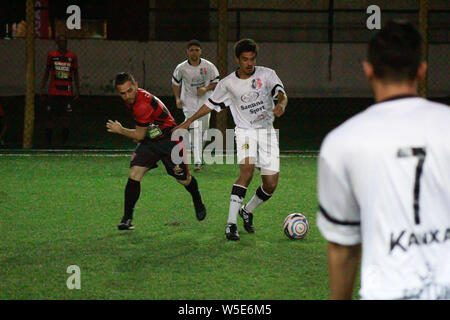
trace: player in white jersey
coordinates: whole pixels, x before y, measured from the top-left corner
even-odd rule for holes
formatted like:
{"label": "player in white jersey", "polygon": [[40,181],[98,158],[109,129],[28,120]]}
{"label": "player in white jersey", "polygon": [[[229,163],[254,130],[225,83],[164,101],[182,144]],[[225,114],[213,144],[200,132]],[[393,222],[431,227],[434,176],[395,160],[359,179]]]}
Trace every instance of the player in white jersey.
{"label": "player in white jersey", "polygon": [[[173,73],[172,80],[172,86],[176,102],[177,108],[182,109],[186,119],[193,115],[207,100],[211,95],[219,80],[219,72],[213,63],[201,57],[202,51],[200,42],[196,40],[190,40],[187,45],[187,53],[188,59],[177,65]],[[191,142],[194,158],[194,170],[197,171],[203,167],[202,155],[203,147],[205,141],[204,136],[205,131],[209,129],[210,114],[208,114],[191,123],[190,127],[191,137]]]}
{"label": "player in white jersey", "polygon": [[450,299],[450,108],[446,105],[433,102],[417,96],[417,83],[426,73],[426,63],[421,61],[421,37],[411,24],[400,21],[391,21],[372,38],[368,47],[368,60],[363,63],[364,71],[371,83],[374,92],[376,103],[329,133],[321,146],[319,163],[318,186],[319,210],[316,222],[322,234],[328,241],[328,254],[331,299],[350,299],[362,249],[360,297],[364,299]]}
{"label": "player in white jersey", "polygon": [[[258,49],[257,45],[252,39],[242,39],[235,44],[235,51],[236,61],[239,65],[237,71],[230,74],[218,83],[212,95],[204,105],[193,115],[177,128],[188,128],[192,122],[214,110],[218,112],[225,108],[230,108],[236,126],[235,131],[237,150],[237,156],[240,167],[240,174],[232,188],[227,226],[225,234],[228,240],[239,240],[240,238],[237,228],[237,214],[243,218],[245,230],[250,233],[254,233],[253,220],[253,211],[262,203],[271,197],[278,183],[279,169],[279,154],[278,137],[273,126],[274,116],[279,117],[284,113],[288,100],[283,85],[274,70],[259,66],[255,66]],[[262,184],[248,203],[243,207],[242,203],[248,186],[251,182],[255,166],[261,169]],[[273,102],[277,99],[277,105]]]}

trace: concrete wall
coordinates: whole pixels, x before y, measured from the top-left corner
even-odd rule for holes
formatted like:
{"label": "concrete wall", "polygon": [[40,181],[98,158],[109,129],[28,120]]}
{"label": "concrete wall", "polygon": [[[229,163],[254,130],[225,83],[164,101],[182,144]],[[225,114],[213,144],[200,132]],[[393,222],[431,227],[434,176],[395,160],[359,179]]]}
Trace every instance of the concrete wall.
{"label": "concrete wall", "polygon": [[[260,43],[260,52],[257,64],[275,69],[284,84],[289,96],[294,97],[371,97],[370,89],[362,73],[361,62],[365,56],[366,44],[334,44],[330,80],[328,71],[329,55],[329,44],[311,43]],[[141,86],[160,96],[172,95],[171,86],[171,75],[176,65],[185,59],[185,42],[145,42],[88,40],[71,40],[68,48],[78,54],[79,60],[79,73],[83,95],[113,95],[112,80],[116,72],[128,71],[133,72]],[[25,41],[17,40],[0,40],[0,96],[25,95]],[[450,96],[450,67],[448,63],[450,48],[447,44],[429,46],[428,94],[433,97]],[[45,70],[46,56],[47,52],[54,49],[54,42],[47,40],[36,40],[36,61],[35,65],[36,75],[36,87],[38,89]],[[203,43],[203,57],[216,63],[216,42]],[[231,73],[236,67],[232,52],[232,43],[229,44],[228,69]]]}

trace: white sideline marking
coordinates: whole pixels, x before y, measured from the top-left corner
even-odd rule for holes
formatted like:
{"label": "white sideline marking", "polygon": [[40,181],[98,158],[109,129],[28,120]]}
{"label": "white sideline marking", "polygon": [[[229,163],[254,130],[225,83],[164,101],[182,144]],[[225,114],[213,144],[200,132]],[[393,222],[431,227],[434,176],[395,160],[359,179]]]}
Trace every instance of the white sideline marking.
{"label": "white sideline marking", "polygon": [[0,157],[4,156],[7,157],[129,157],[132,155],[130,154],[83,154],[79,153],[61,154],[48,154],[42,153],[44,154],[35,153],[31,154],[11,153],[0,153]]}
{"label": "white sideline marking", "polygon": [[[15,150],[4,150],[5,152],[0,151],[0,157],[72,157],[77,156],[80,157],[130,157],[134,149],[72,149],[37,149],[25,150],[17,149]],[[318,151],[314,150],[287,150],[285,151],[281,151],[280,158],[316,158],[318,155]],[[218,153],[221,152],[226,156],[226,150],[216,150]],[[191,154],[188,150],[188,155]],[[12,151],[18,151],[16,152],[10,152]]]}
{"label": "white sideline marking", "polygon": [[[30,154],[22,153],[0,153],[0,157],[114,157],[131,157],[131,151],[130,154],[125,153],[117,154],[108,154],[102,153],[104,154],[86,153],[65,153],[61,154],[55,153],[50,154],[46,153],[34,153]],[[316,154],[281,154],[279,158],[316,158],[319,156]]]}

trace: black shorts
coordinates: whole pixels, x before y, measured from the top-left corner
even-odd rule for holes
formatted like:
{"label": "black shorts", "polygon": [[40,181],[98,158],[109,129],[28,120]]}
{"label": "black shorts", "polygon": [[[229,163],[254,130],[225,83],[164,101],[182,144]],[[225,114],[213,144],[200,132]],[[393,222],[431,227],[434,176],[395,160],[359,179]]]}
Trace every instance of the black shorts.
{"label": "black shorts", "polygon": [[48,95],[46,110],[49,114],[57,116],[69,115],[72,111],[71,104],[71,102],[73,98],[72,96],[54,95]]}
{"label": "black shorts", "polygon": [[[130,163],[130,167],[135,166],[148,167],[150,170],[158,167],[157,163],[160,159],[165,167],[168,174],[179,180],[187,180],[189,173],[188,165],[186,164],[185,151],[182,142],[172,141],[170,136],[158,140],[149,140],[139,143],[133,153]],[[180,151],[178,155],[181,161],[180,163],[174,163],[172,160],[172,149],[178,145]]]}

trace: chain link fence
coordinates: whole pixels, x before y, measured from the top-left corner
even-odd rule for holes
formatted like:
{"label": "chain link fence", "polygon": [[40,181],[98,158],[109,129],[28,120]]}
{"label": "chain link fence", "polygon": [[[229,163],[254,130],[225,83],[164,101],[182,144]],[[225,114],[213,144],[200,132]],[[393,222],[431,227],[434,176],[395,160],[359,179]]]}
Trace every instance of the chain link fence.
{"label": "chain link fence", "polygon": [[[418,27],[420,3],[428,3],[427,33],[429,70],[426,91],[428,98],[449,104],[450,3],[446,1],[352,1],[336,0],[234,1],[230,0],[182,1],[130,0],[125,3],[118,1],[75,1],[81,9],[81,30],[67,30],[65,23],[70,14],[65,13],[70,1],[34,1],[36,38],[34,42],[34,89],[37,94],[45,72],[48,51],[56,50],[55,36],[65,33],[68,37],[68,49],[77,54],[80,85],[80,98],[72,103],[69,140],[62,145],[60,130],[56,125],[53,144],[49,146],[45,138],[46,106],[36,95],[35,100],[32,148],[116,149],[133,148],[133,143],[122,137],[107,133],[104,125],[108,119],[118,120],[125,126],[134,127],[132,118],[114,91],[112,80],[117,72],[128,71],[134,74],[140,86],[157,96],[165,103],[178,122],[185,120],[181,110],[176,109],[171,86],[171,79],[174,68],[186,58],[186,43],[191,39],[199,39],[202,44],[203,57],[218,66],[222,77],[237,68],[232,51],[234,42],[242,38],[254,38],[259,44],[258,64],[274,69],[282,80],[289,98],[286,114],[275,122],[275,127],[280,128],[280,145],[282,150],[317,150],[326,133],[373,102],[371,90],[362,72],[361,63],[365,57],[367,42],[376,30],[367,30],[366,21],[369,16],[366,10],[369,5],[378,5],[381,10],[381,24],[392,18],[406,18]],[[23,148],[26,81],[26,33],[25,0],[2,4],[0,42],[0,71],[0,103],[9,123],[2,148]],[[213,114],[210,127],[219,127],[225,121],[228,128],[235,127],[229,110],[226,117]]]}

